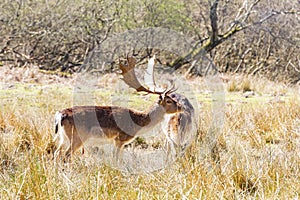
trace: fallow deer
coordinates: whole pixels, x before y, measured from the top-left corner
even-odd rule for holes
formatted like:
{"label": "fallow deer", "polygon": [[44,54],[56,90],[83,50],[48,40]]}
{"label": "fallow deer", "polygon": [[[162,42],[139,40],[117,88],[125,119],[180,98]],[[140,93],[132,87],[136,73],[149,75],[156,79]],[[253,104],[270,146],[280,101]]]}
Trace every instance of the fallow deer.
{"label": "fallow deer", "polygon": [[166,136],[167,144],[167,155],[171,154],[169,153],[176,154],[177,149],[177,153],[181,153],[187,146],[190,141],[193,135],[192,131],[193,127],[194,112],[195,114],[194,108],[188,99],[184,96],[180,94],[176,93],[171,93],[170,97],[175,100],[181,105],[182,111],[182,112],[167,116],[165,122],[167,128],[163,128],[164,132]]}
{"label": "fallow deer", "polygon": [[[155,87],[151,89],[141,84],[137,78],[134,69],[137,61],[131,57],[127,57],[127,64],[122,64],[119,60],[119,66],[122,72],[123,80],[128,86],[133,88],[138,92],[143,92],[160,95],[158,101],[150,108],[146,111],[143,112],[127,108],[115,106],[78,106],[67,108],[57,112],[55,116],[55,122],[56,126],[55,131],[57,135],[54,140],[59,139],[59,143],[54,155],[55,159],[59,155],[64,141],[64,137],[68,139],[70,144],[65,153],[66,158],[70,157],[74,152],[84,145],[87,140],[92,140],[97,143],[113,143],[116,148],[115,154],[117,162],[125,145],[130,143],[138,136],[142,135],[159,123],[163,121],[165,114],[171,114],[181,112],[182,109],[180,103],[170,94],[175,91],[172,89],[163,90],[158,91]],[[148,63],[148,68],[154,65],[153,58],[151,58]]]}

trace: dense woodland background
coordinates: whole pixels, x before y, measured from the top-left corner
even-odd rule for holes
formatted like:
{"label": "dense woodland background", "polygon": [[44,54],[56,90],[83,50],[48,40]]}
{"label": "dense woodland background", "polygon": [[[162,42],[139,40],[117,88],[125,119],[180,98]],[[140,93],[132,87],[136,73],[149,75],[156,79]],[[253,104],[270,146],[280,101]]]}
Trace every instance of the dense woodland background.
{"label": "dense woodland background", "polygon": [[[78,71],[88,54],[109,37],[125,31],[138,28],[155,27],[169,28],[197,41],[186,55],[180,55],[165,57],[163,63],[168,63],[167,67],[176,69],[183,68],[189,73],[195,75],[205,75],[196,67],[190,67],[192,60],[196,58],[201,50],[205,50],[207,55],[215,64],[220,73],[241,73],[262,75],[274,80],[284,81],[288,83],[296,83],[300,81],[300,5],[298,0],[292,0],[287,2],[278,0],[273,1],[267,0],[235,0],[231,1],[207,0],[196,1],[192,0],[154,0],[150,1],[118,0],[114,1],[100,0],[87,1],[81,0],[23,0],[13,1],[3,0],[0,4],[0,66],[7,65],[14,67],[26,67],[37,66],[41,69],[70,72],[71,73]],[[151,54],[151,50],[147,49],[144,54]],[[109,70],[115,68],[110,66]]]}

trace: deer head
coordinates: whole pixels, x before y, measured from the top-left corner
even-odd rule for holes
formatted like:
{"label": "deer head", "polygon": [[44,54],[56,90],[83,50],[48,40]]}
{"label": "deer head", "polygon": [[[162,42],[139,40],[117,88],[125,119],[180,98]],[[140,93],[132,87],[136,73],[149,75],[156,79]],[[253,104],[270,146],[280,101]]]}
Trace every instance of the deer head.
{"label": "deer head", "polygon": [[163,89],[156,86],[155,83],[153,73],[155,62],[155,56],[149,59],[148,63],[148,67],[146,71],[147,75],[147,77],[150,83],[154,85],[150,86],[145,86],[141,84],[136,76],[134,69],[136,64],[136,62],[135,58],[127,56],[127,64],[122,64],[120,60],[119,62],[119,66],[122,72],[123,79],[126,84],[130,87],[135,89],[138,92],[144,92],[159,95],[159,99],[158,104],[164,107],[166,111],[166,113],[174,113],[180,111],[181,111],[181,105],[177,102],[178,101],[169,95],[175,91],[177,91],[176,90],[173,85],[171,88],[167,89]]}

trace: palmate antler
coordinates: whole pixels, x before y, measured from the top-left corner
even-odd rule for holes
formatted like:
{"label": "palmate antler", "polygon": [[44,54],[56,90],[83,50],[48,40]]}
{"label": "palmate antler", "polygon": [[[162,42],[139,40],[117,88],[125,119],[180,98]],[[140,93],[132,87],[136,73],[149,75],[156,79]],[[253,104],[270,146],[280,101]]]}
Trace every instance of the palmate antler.
{"label": "palmate antler", "polygon": [[149,93],[162,95],[160,94],[167,94],[175,91],[174,88],[162,90],[162,89],[156,87],[154,83],[155,83],[153,73],[154,64],[155,56],[148,60],[148,68],[146,72],[148,74],[146,79],[153,85],[153,90],[149,89],[152,87],[143,86],[139,81],[136,76],[134,69],[136,64],[136,62],[135,58],[131,57],[127,57],[127,65],[123,65],[119,60],[119,66],[122,72],[123,79],[125,83],[129,86],[133,88],[138,92],[143,91]]}

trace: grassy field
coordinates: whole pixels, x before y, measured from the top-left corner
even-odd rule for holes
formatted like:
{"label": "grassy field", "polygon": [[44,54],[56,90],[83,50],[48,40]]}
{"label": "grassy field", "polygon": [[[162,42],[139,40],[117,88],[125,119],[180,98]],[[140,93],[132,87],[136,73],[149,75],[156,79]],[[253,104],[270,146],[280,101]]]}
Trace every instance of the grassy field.
{"label": "grassy field", "polygon": [[[189,82],[197,89],[196,99],[201,105],[197,122],[197,136],[185,155],[166,168],[151,173],[135,174],[124,173],[107,165],[95,162],[86,155],[76,154],[71,164],[59,163],[55,164],[52,159],[52,152],[55,145],[51,142],[54,129],[53,119],[55,111],[72,106],[74,80],[70,78],[63,78],[55,79],[55,75],[39,75],[32,73],[25,80],[14,77],[2,76],[0,96],[0,199],[298,199],[300,194],[300,99],[299,88],[271,82],[262,79],[232,76],[224,85],[225,91],[225,121],[222,127],[212,154],[208,153],[205,143],[206,135],[211,134],[212,106],[212,100],[201,79],[194,80]],[[108,96],[114,94],[113,79],[105,78],[99,85],[103,88],[110,86],[98,91],[96,102],[100,104],[110,104]],[[128,106],[141,109],[152,103],[154,99],[131,94],[127,94],[133,97]],[[243,90],[254,90],[255,95],[247,98],[243,95]]]}

